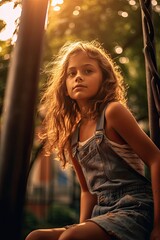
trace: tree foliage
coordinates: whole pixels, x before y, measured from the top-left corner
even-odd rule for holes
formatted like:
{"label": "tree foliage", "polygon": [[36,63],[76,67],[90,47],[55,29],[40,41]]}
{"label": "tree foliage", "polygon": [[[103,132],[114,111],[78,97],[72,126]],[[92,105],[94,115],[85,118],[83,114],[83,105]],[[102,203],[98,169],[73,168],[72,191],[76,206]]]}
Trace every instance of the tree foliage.
{"label": "tree foliage", "polygon": [[[5,89],[7,77],[8,69],[11,55],[13,47],[12,40],[13,39],[9,39],[6,41],[1,41],[0,39],[0,116],[2,112],[2,111],[4,96]],[[14,7],[18,6],[17,5],[22,3],[22,0],[1,0],[0,2],[0,6],[1,6],[10,2],[14,2]],[[0,31],[1,31],[6,27],[6,23],[1,19],[0,20]]]}
{"label": "tree foliage", "polygon": [[22,0],[1,0],[0,2],[0,6],[1,6],[6,3],[13,2],[14,2],[15,7],[17,6],[15,5],[22,4]]}
{"label": "tree foliage", "polygon": [[[49,16],[49,22],[47,30],[45,59],[50,60],[64,42],[80,39],[85,40],[91,40],[96,39],[100,41],[118,64],[121,68],[127,83],[129,87],[128,92],[128,97],[129,105],[139,121],[148,118],[147,107],[147,102],[144,59],[143,50],[143,41],[142,30],[141,13],[139,3],[137,0],[135,5],[131,5],[129,0],[119,0],[115,1],[111,0],[77,0],[72,2],[68,0],[65,0],[60,11],[54,12],[50,7]],[[159,39],[157,25],[160,20],[159,15],[153,8],[156,37]],[[120,54],[116,51],[118,48],[122,51]],[[159,44],[157,39],[157,46],[159,50]]]}
{"label": "tree foliage", "polygon": [[[119,0],[116,1],[112,0],[78,0],[72,1],[68,0],[64,0],[64,3],[57,5],[59,11],[55,11],[52,6],[49,7],[48,18],[48,23],[46,31],[44,46],[44,56],[43,61],[44,65],[51,61],[58,50],[66,41],[83,40],[91,40],[96,39],[101,42],[113,58],[120,66],[124,75],[126,83],[129,85],[128,94],[129,105],[139,120],[142,119],[147,119],[147,101],[146,94],[145,71],[143,49],[143,42],[141,16],[139,1]],[[158,8],[153,7],[153,16],[155,28],[156,43],[157,53],[160,49],[160,36],[158,31],[158,27],[160,20]],[[8,63],[3,59],[4,54],[0,53],[0,60],[2,75],[2,80],[5,84],[5,80]],[[44,73],[41,77],[41,83],[43,83],[47,77]],[[0,85],[1,93],[1,99],[3,99],[3,93],[4,85]],[[1,0],[0,4],[10,2],[7,0]],[[10,54],[11,47],[7,47],[6,50]],[[15,0],[15,4],[21,3],[21,1]],[[9,43],[3,43],[2,49],[3,48]],[[159,62],[159,54],[157,54],[157,62]],[[131,2],[135,2],[132,6]]]}

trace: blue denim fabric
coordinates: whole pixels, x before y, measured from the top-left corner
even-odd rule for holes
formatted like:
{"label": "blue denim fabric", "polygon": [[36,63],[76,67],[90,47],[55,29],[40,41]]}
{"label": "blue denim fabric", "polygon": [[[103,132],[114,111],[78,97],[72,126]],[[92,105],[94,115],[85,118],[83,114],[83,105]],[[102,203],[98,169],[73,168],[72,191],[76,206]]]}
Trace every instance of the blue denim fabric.
{"label": "blue denim fabric", "polygon": [[109,142],[104,133],[104,125],[105,123],[104,110],[97,122],[96,133],[85,145],[80,148],[78,146],[78,142],[79,128],[77,128],[72,138],[72,152],[80,164],[85,177],[90,193],[97,194],[98,200],[98,204],[94,207],[91,219],[87,221],[93,221],[99,225],[112,236],[114,236],[113,239],[134,240],[148,240],[152,228],[153,216],[153,205],[151,185],[150,181],[136,171],[130,166],[119,156],[112,149]]}

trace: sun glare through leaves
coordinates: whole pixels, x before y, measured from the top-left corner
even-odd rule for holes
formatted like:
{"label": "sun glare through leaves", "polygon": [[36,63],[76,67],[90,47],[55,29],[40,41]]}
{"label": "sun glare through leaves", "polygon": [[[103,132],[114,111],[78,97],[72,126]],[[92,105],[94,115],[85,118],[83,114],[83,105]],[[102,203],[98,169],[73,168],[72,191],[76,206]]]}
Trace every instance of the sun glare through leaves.
{"label": "sun glare through leaves", "polygon": [[52,0],[51,5],[52,6],[54,11],[60,11],[61,7],[59,6],[61,5],[65,2],[62,0]]}
{"label": "sun glare through leaves", "polygon": [[17,23],[16,25],[16,20],[20,17],[21,13],[21,8],[18,4],[18,6],[14,8],[14,3],[12,2],[7,2],[9,3],[3,4],[0,8],[0,18],[6,25],[4,29],[0,32],[0,39],[1,41],[5,41],[13,37],[13,34],[15,30]]}

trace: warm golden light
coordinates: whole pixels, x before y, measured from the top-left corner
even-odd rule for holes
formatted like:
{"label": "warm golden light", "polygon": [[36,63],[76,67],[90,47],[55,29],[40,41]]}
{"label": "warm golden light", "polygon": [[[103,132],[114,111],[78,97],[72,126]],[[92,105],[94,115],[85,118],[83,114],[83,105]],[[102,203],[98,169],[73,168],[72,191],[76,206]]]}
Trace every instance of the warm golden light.
{"label": "warm golden light", "polygon": [[117,54],[121,54],[123,52],[123,48],[122,47],[117,45],[117,47],[116,45],[114,49]]}
{"label": "warm golden light", "polygon": [[14,7],[14,3],[12,2],[8,2],[10,3],[3,4],[0,8],[0,19],[4,21],[6,24],[5,28],[0,32],[0,39],[1,41],[5,41],[11,38],[12,38],[14,31],[15,31],[16,23],[15,24],[16,19],[20,17],[21,13],[21,7],[19,6],[18,5],[15,9]]}
{"label": "warm golden light", "polygon": [[62,0],[52,0],[51,6],[55,6],[59,4],[63,4],[64,1]]}
{"label": "warm golden light", "polygon": [[118,15],[124,17],[124,18],[128,17],[128,13],[124,11],[118,11]]}
{"label": "warm golden light", "polygon": [[61,7],[57,5],[60,5],[64,3],[64,1],[62,0],[52,0],[51,5],[52,6],[54,11],[60,11]]}
{"label": "warm golden light", "polygon": [[119,61],[121,64],[125,64],[129,63],[129,58],[125,57],[121,57],[120,56]]}
{"label": "warm golden light", "polygon": [[129,3],[131,6],[132,6],[136,5],[136,1],[134,0],[130,0]]}
{"label": "warm golden light", "polygon": [[158,4],[156,0],[152,0],[152,5],[155,6]]}

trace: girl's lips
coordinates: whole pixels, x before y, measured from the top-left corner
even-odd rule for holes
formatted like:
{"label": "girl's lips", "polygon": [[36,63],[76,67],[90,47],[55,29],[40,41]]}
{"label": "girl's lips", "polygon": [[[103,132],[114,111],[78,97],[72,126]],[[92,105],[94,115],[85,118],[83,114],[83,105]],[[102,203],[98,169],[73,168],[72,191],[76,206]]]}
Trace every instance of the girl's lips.
{"label": "girl's lips", "polygon": [[86,86],[81,84],[79,84],[75,86],[74,85],[73,90],[77,88],[86,88]]}

